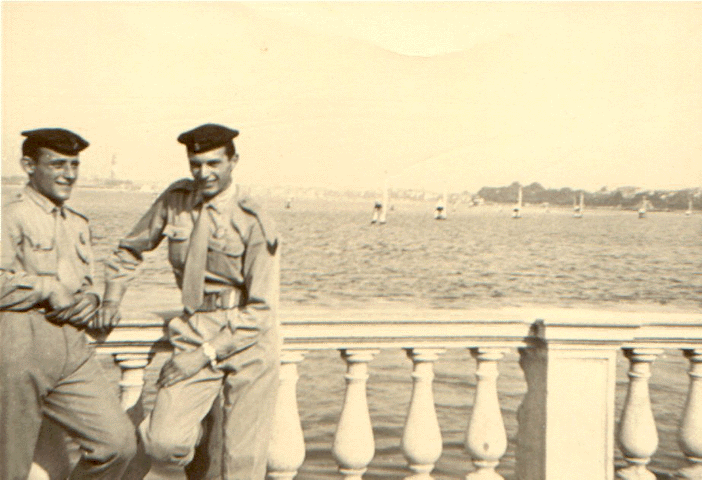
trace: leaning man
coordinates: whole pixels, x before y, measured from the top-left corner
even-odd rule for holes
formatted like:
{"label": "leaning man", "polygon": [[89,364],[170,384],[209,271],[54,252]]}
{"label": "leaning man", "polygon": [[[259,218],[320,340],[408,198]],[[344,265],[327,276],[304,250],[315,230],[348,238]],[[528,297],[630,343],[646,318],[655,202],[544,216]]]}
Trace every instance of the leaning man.
{"label": "leaning man", "polygon": [[51,418],[73,436],[80,446],[81,457],[70,475],[69,479],[119,479],[136,451],[136,436],[133,427],[86,340],[85,327],[95,325],[99,296],[89,291],[92,286],[92,257],[88,219],[65,205],[78,175],[79,153],[89,145],[83,138],[68,130],[51,128],[24,132],[21,163],[29,178],[28,185],[4,207],[2,221],[2,244],[0,272],[0,480],[23,480],[27,478],[44,416]]}
{"label": "leaning man", "polygon": [[201,422],[210,410],[223,386],[222,457],[222,478],[226,480],[264,480],[266,470],[267,452],[278,384],[279,354],[277,321],[275,315],[279,282],[277,258],[278,241],[272,222],[250,201],[238,198],[232,175],[239,159],[233,141],[239,132],[220,125],[206,124],[180,135],[177,140],[185,146],[193,179],[183,179],[174,183],[164,191],[118,247],[107,267],[107,279],[103,317],[108,323],[119,316],[119,304],[128,283],[143,259],[143,253],[155,249],[167,236],[169,258],[178,286],[182,289],[183,316],[169,321],[168,330],[174,353],[161,369],[154,409],[139,427],[145,446],[152,459],[151,470],[146,478],[177,478],[192,460],[195,448],[202,435]]}

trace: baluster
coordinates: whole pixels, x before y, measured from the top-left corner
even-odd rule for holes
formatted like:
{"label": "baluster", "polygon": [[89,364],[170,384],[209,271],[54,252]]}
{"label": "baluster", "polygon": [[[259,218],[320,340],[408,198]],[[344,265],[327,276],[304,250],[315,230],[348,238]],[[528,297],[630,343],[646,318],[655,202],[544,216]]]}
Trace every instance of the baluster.
{"label": "baluster", "polygon": [[407,355],[413,362],[413,387],[410,405],[401,442],[401,448],[413,474],[407,477],[406,480],[428,480],[432,478],[430,474],[442,451],[442,438],[436,413],[432,388],[432,382],[434,377],[433,364],[444,351],[443,349],[419,349],[407,348]]}
{"label": "baluster", "polygon": [[297,365],[303,360],[305,352],[299,351],[283,351],[281,355],[280,385],[278,390],[273,433],[270,443],[268,461],[268,478],[272,479],[291,480],[297,475],[298,470],[304,461],[305,455],[305,443],[299,413],[296,392],[297,381],[299,377]]}
{"label": "baluster", "polygon": [[466,476],[466,480],[504,480],[495,470],[507,447],[507,438],[499,403],[497,391],[498,361],[504,356],[505,350],[492,348],[472,348],[471,353],[477,361],[477,369],[476,373],[477,381],[475,400],[472,413],[466,434],[465,448],[470,452],[476,470]]}
{"label": "baluster", "polygon": [[617,471],[617,477],[628,480],[656,480],[655,475],[646,468],[658,445],[658,436],[650,401],[648,381],[651,375],[651,364],[663,350],[657,349],[633,348],[635,349],[624,349],[624,353],[630,362],[628,390],[619,426],[619,433],[618,437],[620,449],[629,465]]}
{"label": "baluster", "polygon": [[140,398],[144,384],[144,372],[147,365],[149,364],[151,355],[148,353],[118,353],[113,356],[121,370],[121,378],[119,382],[121,401],[121,405],[124,410],[127,410],[135,405]]}
{"label": "baluster", "polygon": [[683,453],[692,464],[679,470],[675,478],[702,480],[702,349],[683,350],[690,363],[689,375],[690,381],[687,399],[678,434],[679,443]]}
{"label": "baluster", "polygon": [[341,355],[347,364],[345,399],[335,436],[332,452],[339,466],[340,471],[346,480],[360,480],[368,465],[373,458],[375,451],[375,447],[366,394],[366,384],[368,376],[368,364],[372,359],[377,350],[341,350]]}

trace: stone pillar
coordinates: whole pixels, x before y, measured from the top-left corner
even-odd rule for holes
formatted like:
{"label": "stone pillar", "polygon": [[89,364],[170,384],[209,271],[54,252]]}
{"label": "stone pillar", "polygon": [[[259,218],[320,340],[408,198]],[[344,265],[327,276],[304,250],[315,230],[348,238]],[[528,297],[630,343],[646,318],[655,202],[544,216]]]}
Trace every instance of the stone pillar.
{"label": "stone pillar", "polygon": [[432,382],[434,377],[433,364],[444,350],[436,349],[418,349],[408,348],[406,353],[413,363],[413,371],[412,375],[413,383],[412,396],[401,442],[401,448],[413,474],[407,477],[406,480],[428,480],[432,478],[430,474],[442,451],[442,438],[436,413],[432,388]]}
{"label": "stone pillar", "polygon": [[299,351],[283,351],[281,357],[280,383],[277,398],[274,428],[269,448],[268,467],[268,479],[292,480],[296,475],[305,458],[305,445],[298,407],[296,388],[298,377],[297,365],[303,360],[305,352]]}
{"label": "stone pillar", "polygon": [[658,437],[650,400],[648,382],[651,375],[650,365],[662,351],[658,349],[638,348],[632,349],[628,348],[623,351],[630,362],[630,368],[628,374],[630,379],[626,398],[619,426],[618,440],[621,451],[629,465],[617,471],[617,478],[628,480],[656,480],[655,475],[647,470],[646,466],[657,449]]}
{"label": "stone pillar", "polygon": [[114,354],[114,358],[121,371],[121,378],[119,382],[121,401],[121,406],[125,411],[134,406],[138,401],[141,396],[144,384],[144,372],[151,359],[151,354],[146,353],[120,353]]}
{"label": "stone pillar", "polygon": [[516,450],[517,476],[520,480],[612,480],[614,476],[614,444],[616,365],[617,354],[620,344],[632,338],[636,325],[625,320],[605,318],[596,322],[585,311],[572,312],[572,318],[564,318],[561,311],[551,320],[539,320],[533,325],[528,347],[520,349],[520,364],[525,374],[528,390],[518,411],[519,425]]}
{"label": "stone pillar", "polygon": [[345,398],[332,449],[340,470],[345,480],[361,480],[363,474],[367,470],[367,466],[374,457],[375,447],[366,394],[366,387],[368,376],[368,364],[372,359],[377,350],[353,349],[355,350],[341,350],[341,355],[347,364],[347,373],[345,377],[347,384]]}
{"label": "stone pillar", "polygon": [[687,399],[682,417],[678,434],[679,443],[682,451],[692,464],[679,470],[675,478],[694,480],[702,480],[702,349],[687,349],[683,352],[690,362],[689,376],[690,382]]}
{"label": "stone pillar", "polygon": [[507,446],[507,438],[498,398],[496,381],[499,374],[497,363],[504,355],[504,350],[492,348],[474,348],[470,351],[478,363],[476,374],[477,378],[476,393],[472,413],[466,434],[465,447],[470,453],[476,470],[466,475],[466,480],[504,480],[495,470],[506,450]]}

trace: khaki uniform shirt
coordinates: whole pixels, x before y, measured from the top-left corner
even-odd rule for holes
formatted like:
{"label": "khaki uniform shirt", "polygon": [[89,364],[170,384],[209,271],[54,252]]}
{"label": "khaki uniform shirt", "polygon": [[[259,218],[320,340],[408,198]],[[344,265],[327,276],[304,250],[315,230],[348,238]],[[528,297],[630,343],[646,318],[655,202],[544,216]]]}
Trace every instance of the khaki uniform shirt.
{"label": "khaki uniform shirt", "polygon": [[[267,333],[277,329],[275,314],[279,282],[276,253],[278,242],[273,224],[256,206],[246,199],[238,199],[233,185],[207,202],[214,226],[208,242],[205,278],[205,294],[214,294],[218,299],[217,307],[228,312],[225,325],[204,329],[199,326],[198,314],[172,320],[170,326],[171,341],[177,346],[198,345],[207,340],[219,352],[226,351],[228,356],[247,348],[260,341]],[[143,253],[155,249],[164,238],[168,238],[168,255],[178,287],[182,287],[184,267],[191,233],[203,206],[203,200],[192,179],[185,179],[176,182],[165,190],[127,236],[119,242],[119,246],[105,266],[107,282],[130,282],[143,260]]]}
{"label": "khaki uniform shirt", "polygon": [[93,285],[93,261],[90,232],[87,218],[66,206],[59,207],[28,185],[6,205],[3,212],[0,272],[0,310],[27,310],[35,306],[41,306],[48,298],[50,282],[59,282],[75,293],[84,291]]}
{"label": "khaki uniform shirt", "polygon": [[48,297],[58,281],[74,293],[87,291],[93,284],[93,261],[90,232],[87,218],[66,206],[59,207],[28,185],[3,207],[0,273],[0,322],[6,321],[0,338],[0,349],[10,349],[25,358],[32,358],[33,362],[28,368],[37,370],[42,376],[57,379],[75,370],[86,361],[92,353],[83,330],[67,323],[59,325],[47,321],[43,316],[49,309]]}

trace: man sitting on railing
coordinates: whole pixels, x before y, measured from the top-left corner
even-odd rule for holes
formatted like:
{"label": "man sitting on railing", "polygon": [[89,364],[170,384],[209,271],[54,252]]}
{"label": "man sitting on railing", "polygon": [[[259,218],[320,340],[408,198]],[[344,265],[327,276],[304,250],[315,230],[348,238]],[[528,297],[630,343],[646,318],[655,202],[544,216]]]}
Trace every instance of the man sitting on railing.
{"label": "man sitting on railing", "polygon": [[[48,417],[71,434],[80,445],[81,458],[71,473],[70,479],[119,479],[135,453],[136,437],[133,427],[86,340],[84,329],[93,324],[100,300],[98,295],[89,291],[92,286],[92,258],[88,220],[64,204],[68,200],[78,175],[79,161],[78,154],[89,145],[84,139],[69,130],[51,128],[23,132],[22,165],[29,177],[29,184],[4,208],[2,222],[2,260],[0,268],[0,480],[26,479],[29,473],[43,418]],[[104,327],[114,326],[110,321]]]}
{"label": "man sitting on railing", "polygon": [[202,434],[201,424],[224,385],[222,479],[227,480],[263,480],[266,472],[267,452],[278,386],[279,344],[275,309],[279,282],[276,256],[278,241],[272,223],[247,199],[238,199],[231,175],[238,161],[233,141],[239,132],[220,125],[206,124],[180,135],[177,140],[185,145],[193,178],[176,181],[161,195],[128,235],[119,242],[119,247],[107,265],[105,300],[101,316],[106,323],[119,316],[119,303],[145,252],[155,249],[165,236],[169,238],[169,259],[182,294],[184,315],[169,322],[169,338],[176,351],[160,372],[154,409],[139,428],[146,449],[152,458],[152,468],[146,478],[170,478],[193,460],[194,450]]}

